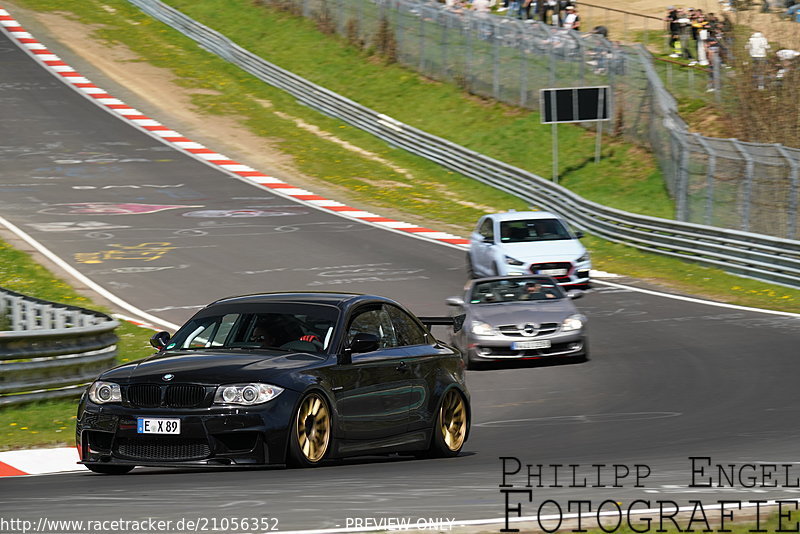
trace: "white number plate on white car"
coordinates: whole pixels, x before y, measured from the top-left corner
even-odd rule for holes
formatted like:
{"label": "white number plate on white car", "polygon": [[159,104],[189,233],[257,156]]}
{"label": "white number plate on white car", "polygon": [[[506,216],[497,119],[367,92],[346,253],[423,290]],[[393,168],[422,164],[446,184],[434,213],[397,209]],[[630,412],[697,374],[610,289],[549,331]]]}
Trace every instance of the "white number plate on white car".
{"label": "white number plate on white car", "polygon": [[551,340],[538,340],[536,341],[513,342],[511,345],[511,350],[520,350],[537,349],[550,348],[551,344]]}
{"label": "white number plate on white car", "polygon": [[567,273],[567,269],[541,269],[543,270],[539,270],[538,274],[546,275],[561,276],[566,275]]}
{"label": "white number plate on white car", "polygon": [[148,418],[138,418],[137,433],[144,434],[180,434],[180,419]]}

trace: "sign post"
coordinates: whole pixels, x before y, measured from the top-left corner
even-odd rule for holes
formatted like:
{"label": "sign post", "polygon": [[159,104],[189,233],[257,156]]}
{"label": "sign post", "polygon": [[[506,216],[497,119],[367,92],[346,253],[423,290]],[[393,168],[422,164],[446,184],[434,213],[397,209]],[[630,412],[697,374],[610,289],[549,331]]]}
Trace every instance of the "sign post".
{"label": "sign post", "polygon": [[553,172],[552,181],[558,182],[558,144],[557,123],[598,122],[595,149],[595,163],[599,162],[600,156],[602,129],[602,122],[610,119],[611,113],[610,86],[597,86],[595,87],[553,88],[540,90],[540,115],[542,124],[552,124],[553,149]]}

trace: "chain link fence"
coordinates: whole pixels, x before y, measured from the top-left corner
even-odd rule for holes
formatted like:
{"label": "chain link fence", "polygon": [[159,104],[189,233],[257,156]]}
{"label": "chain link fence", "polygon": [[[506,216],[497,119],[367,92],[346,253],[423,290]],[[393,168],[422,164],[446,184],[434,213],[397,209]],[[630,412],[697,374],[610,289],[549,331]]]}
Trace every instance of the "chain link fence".
{"label": "chain link fence", "polygon": [[[777,145],[746,143],[731,139],[716,139],[691,133],[679,114],[676,100],[665,87],[650,55],[643,46],[626,46],[610,42],[599,35],[579,33],[533,21],[527,21],[464,10],[456,12],[434,1],[418,0],[257,0],[260,4],[294,12],[316,21],[322,30],[338,33],[350,42],[367,49],[376,49],[430,78],[453,83],[469,92],[517,106],[538,110],[540,88],[607,85],[613,86],[612,126],[603,130],[623,135],[628,141],[645,145],[654,153],[676,206],[675,219],[791,239],[798,239],[798,216],[800,150]],[[719,64],[715,67],[717,78],[698,85],[703,90],[719,86]]]}

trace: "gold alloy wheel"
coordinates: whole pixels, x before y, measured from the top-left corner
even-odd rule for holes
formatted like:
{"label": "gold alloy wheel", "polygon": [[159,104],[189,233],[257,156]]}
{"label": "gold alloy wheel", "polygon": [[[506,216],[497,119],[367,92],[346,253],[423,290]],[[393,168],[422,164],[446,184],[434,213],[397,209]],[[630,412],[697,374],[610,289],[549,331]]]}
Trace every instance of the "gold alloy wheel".
{"label": "gold alloy wheel", "polygon": [[455,389],[450,389],[446,394],[442,402],[438,417],[440,430],[445,444],[450,451],[459,451],[465,440],[467,424],[467,417],[465,404],[462,395]]}
{"label": "gold alloy wheel", "polygon": [[310,393],[303,401],[298,411],[295,426],[297,442],[300,450],[307,461],[313,463],[320,461],[324,456],[328,448],[331,430],[330,414],[325,400],[318,393]]}

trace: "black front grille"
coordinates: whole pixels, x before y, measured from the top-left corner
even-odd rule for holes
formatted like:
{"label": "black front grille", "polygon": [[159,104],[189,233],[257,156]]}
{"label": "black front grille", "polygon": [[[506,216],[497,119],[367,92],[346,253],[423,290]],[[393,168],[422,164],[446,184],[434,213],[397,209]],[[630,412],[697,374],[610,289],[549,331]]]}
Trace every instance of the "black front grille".
{"label": "black front grille", "polygon": [[192,384],[174,384],[170,385],[146,384],[135,384],[128,387],[127,394],[128,402],[135,407],[146,408],[153,408],[162,406],[176,408],[189,408],[201,406],[206,396],[206,390],[204,386]]}
{"label": "black front grille", "polygon": [[205,389],[203,386],[188,384],[178,384],[169,386],[166,392],[165,401],[167,406],[178,408],[186,408],[195,407],[201,404],[205,397]]}
{"label": "black front grille", "polygon": [[113,450],[117,456],[127,459],[157,461],[179,461],[200,460],[208,457],[211,452],[209,445],[205,440],[189,439],[118,439]]}
{"label": "black front grille", "polygon": [[128,400],[132,406],[150,408],[161,406],[161,386],[153,384],[136,384],[128,387],[127,394]]}

